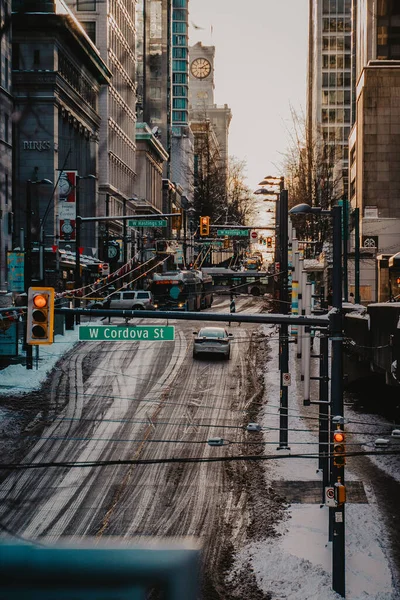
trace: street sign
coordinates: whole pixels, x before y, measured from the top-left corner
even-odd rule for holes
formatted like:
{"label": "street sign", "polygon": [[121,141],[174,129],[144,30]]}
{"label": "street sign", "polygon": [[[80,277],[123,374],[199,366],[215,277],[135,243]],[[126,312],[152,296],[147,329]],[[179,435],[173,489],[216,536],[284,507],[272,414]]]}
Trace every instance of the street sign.
{"label": "street sign", "polygon": [[252,231],[251,234],[251,238],[253,239],[257,239],[258,235],[256,231]]}
{"label": "street sign", "polygon": [[167,220],[165,219],[152,219],[154,220],[146,219],[131,219],[133,220],[128,220],[128,226],[131,227],[167,227]]}
{"label": "street sign", "polygon": [[289,373],[283,373],[282,376],[282,385],[287,387],[291,385],[291,374]]}
{"label": "street sign", "polygon": [[325,487],[325,502],[326,506],[331,507],[335,507],[338,505],[337,504],[334,497],[334,488],[332,487]]}
{"label": "street sign", "polygon": [[150,341],[171,341],[175,339],[175,326],[96,326],[91,326],[83,325],[79,327],[79,341],[139,341],[143,340]]}
{"label": "street sign", "polygon": [[248,237],[249,233],[249,229],[220,229],[222,230],[217,230],[217,235],[220,236],[235,236]]}

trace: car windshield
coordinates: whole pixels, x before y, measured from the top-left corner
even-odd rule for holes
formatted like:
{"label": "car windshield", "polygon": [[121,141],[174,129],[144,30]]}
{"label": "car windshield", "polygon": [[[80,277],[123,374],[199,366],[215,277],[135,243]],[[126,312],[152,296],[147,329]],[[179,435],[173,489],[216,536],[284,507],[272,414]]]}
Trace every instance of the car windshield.
{"label": "car windshield", "polygon": [[203,328],[205,329],[201,329],[199,333],[199,337],[222,338],[225,337],[225,333],[223,329],[209,328]]}

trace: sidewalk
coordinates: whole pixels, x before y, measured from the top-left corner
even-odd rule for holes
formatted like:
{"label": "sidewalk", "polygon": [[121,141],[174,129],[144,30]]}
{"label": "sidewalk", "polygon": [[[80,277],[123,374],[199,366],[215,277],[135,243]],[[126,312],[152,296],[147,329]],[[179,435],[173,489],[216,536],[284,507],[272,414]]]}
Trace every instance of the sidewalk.
{"label": "sidewalk", "polygon": [[[333,600],[341,597],[332,591],[332,545],[328,540],[328,508],[320,505],[321,500],[320,483],[323,475],[317,471],[318,463],[316,458],[288,458],[265,462],[266,485],[287,493],[281,493],[288,498],[287,519],[277,525],[278,537],[255,543],[251,543],[238,555],[237,562],[242,563],[250,562],[261,590],[271,593],[273,600]],[[346,598],[350,600],[393,600],[400,597],[393,588],[388,553],[389,549],[387,536],[376,501],[369,488],[367,497],[361,482],[357,483],[355,476],[348,464],[346,470],[346,481],[353,492],[345,506],[346,546]],[[318,452],[318,432],[309,429],[318,430],[318,421],[301,418],[318,415],[318,406],[304,407],[300,371],[300,362],[296,357],[295,345],[290,344],[290,369],[292,381],[289,391],[289,441],[290,451],[277,451],[287,454]],[[279,440],[279,398],[278,341],[276,336],[270,340],[271,358],[265,368],[266,403],[259,421],[263,428],[272,428],[264,434],[266,445],[265,454],[276,454]],[[312,387],[311,399],[318,399],[318,391]],[[265,325],[266,333],[271,329]]]}

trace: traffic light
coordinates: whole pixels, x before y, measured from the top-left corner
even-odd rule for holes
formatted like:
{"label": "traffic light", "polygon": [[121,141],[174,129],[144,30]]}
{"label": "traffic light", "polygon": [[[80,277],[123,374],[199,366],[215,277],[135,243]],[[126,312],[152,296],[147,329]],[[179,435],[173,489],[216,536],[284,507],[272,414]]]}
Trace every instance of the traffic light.
{"label": "traffic light", "polygon": [[28,344],[35,345],[45,345],[53,343],[54,331],[54,288],[46,287],[31,287],[28,291],[27,322],[27,335],[26,340]]}
{"label": "traffic light", "polygon": [[230,242],[228,236],[225,236],[223,242],[223,248],[225,249],[229,248],[230,244]]}
{"label": "traffic light", "polygon": [[200,219],[200,235],[203,236],[207,236],[209,235],[210,225],[210,217],[208,216],[201,216]]}
{"label": "traffic light", "polygon": [[334,466],[338,467],[342,467],[346,464],[345,453],[345,436],[344,431],[337,427],[333,434],[333,462]]}
{"label": "traffic light", "polygon": [[270,248],[272,247],[272,237],[267,237],[267,247]]}
{"label": "traffic light", "polygon": [[180,230],[182,226],[182,214],[180,211],[179,213],[175,213],[173,217],[172,218],[172,228],[176,230]]}

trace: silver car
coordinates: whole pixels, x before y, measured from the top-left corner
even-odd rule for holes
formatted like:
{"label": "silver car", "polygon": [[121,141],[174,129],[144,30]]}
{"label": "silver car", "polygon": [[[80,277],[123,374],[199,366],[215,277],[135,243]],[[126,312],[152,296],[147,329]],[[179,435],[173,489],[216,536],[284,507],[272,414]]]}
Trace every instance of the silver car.
{"label": "silver car", "polygon": [[193,358],[196,358],[200,354],[216,354],[221,355],[227,359],[230,359],[231,349],[231,340],[234,336],[221,327],[204,327],[198,332],[194,332],[195,336],[193,347]]}
{"label": "silver car", "polygon": [[155,310],[152,293],[144,290],[130,291],[123,291],[115,292],[102,301],[94,302],[90,307],[88,304],[88,308],[124,309],[131,310]]}

